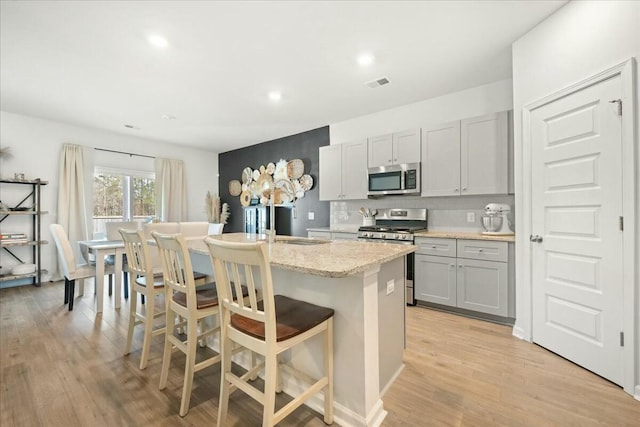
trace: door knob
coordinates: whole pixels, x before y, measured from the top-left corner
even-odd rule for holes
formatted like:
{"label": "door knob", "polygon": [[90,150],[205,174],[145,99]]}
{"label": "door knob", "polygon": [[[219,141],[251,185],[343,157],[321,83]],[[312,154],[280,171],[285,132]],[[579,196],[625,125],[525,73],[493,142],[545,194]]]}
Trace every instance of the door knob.
{"label": "door knob", "polygon": [[541,236],[537,235],[530,235],[530,241],[533,242],[540,243],[544,240],[543,239]]}

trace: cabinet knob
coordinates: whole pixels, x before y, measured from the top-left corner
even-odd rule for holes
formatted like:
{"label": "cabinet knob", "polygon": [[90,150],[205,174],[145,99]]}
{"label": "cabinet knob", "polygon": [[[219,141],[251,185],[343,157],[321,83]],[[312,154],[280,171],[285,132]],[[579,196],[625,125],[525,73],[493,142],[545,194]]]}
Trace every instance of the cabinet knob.
{"label": "cabinet knob", "polygon": [[464,187],[463,186],[462,191],[467,191],[467,189],[468,188]]}
{"label": "cabinet knob", "polygon": [[435,249],[436,247],[436,245],[432,245],[432,248]]}
{"label": "cabinet knob", "polygon": [[541,236],[537,235],[530,235],[530,241],[533,242],[540,243],[544,240],[543,239]]}
{"label": "cabinet knob", "polygon": [[484,252],[483,251],[483,249],[481,248],[477,251],[480,253]]}
{"label": "cabinet knob", "polygon": [[456,266],[453,264],[449,264],[450,269],[451,268],[454,268]]}
{"label": "cabinet knob", "polygon": [[458,268],[461,269],[463,268],[463,265],[458,265]]}
{"label": "cabinet knob", "polygon": [[457,192],[460,190],[457,188],[455,188],[454,191]]}

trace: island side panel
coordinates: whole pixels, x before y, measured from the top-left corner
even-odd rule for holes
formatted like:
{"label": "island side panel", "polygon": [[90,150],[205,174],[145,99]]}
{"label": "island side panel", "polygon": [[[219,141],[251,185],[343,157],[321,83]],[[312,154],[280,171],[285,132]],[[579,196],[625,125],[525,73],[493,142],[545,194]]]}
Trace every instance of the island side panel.
{"label": "island side panel", "polygon": [[[378,275],[378,301],[379,335],[379,361],[380,365],[379,374],[379,388],[383,394],[399,374],[403,367],[403,357],[405,342],[405,256],[383,264]],[[389,282],[393,283],[393,291],[387,294]]]}

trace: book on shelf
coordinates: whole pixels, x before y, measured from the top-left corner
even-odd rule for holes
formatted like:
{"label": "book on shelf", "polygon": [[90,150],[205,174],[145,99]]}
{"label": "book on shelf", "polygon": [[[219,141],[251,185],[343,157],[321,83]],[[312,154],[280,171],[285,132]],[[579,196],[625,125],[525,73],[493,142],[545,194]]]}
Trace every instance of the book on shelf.
{"label": "book on shelf", "polygon": [[0,240],[19,239],[26,239],[27,237],[25,233],[0,233]]}

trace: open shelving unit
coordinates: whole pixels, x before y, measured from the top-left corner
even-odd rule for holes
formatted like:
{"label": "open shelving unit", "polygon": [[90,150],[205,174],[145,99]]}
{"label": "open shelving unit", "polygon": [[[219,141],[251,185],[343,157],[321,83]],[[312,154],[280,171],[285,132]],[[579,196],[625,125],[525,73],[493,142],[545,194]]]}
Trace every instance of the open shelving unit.
{"label": "open shelving unit", "polygon": [[[0,240],[0,248],[22,264],[25,264],[26,256],[21,252],[20,248],[24,247],[31,248],[31,262],[36,264],[36,271],[24,274],[0,274],[0,282],[29,278],[32,280],[32,284],[36,286],[40,286],[42,277],[47,271],[42,269],[41,260],[41,246],[49,242],[41,239],[41,215],[48,213],[41,210],[41,187],[49,183],[40,179],[30,180],[18,180],[14,179],[0,178],[0,185],[26,185],[30,187],[30,192],[18,203],[14,206],[0,209],[0,225],[5,225],[5,221],[15,216],[32,216],[31,234],[27,236],[27,241],[22,241],[18,242],[12,241]],[[27,206],[30,201],[31,206]]]}

